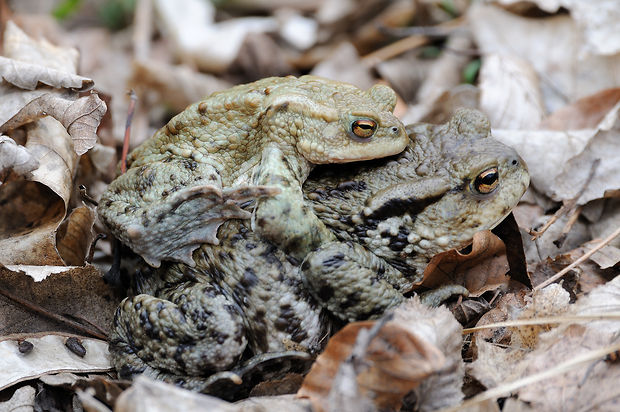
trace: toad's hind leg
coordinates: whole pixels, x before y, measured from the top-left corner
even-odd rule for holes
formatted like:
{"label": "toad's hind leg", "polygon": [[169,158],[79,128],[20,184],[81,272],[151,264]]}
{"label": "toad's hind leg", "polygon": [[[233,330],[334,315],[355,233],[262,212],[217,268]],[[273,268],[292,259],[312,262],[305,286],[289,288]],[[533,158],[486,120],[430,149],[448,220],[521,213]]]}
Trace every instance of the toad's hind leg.
{"label": "toad's hind leg", "polygon": [[144,166],[132,168],[111,183],[101,199],[98,210],[100,216],[116,237],[145,259],[151,266],[158,267],[162,260],[180,261],[193,267],[192,252],[203,243],[217,244],[217,230],[224,221],[235,218],[247,219],[251,214],[240,207],[241,203],[261,197],[275,195],[280,190],[262,186],[247,186],[222,189],[220,175],[213,166],[183,158],[169,158],[162,161],[154,162]]}
{"label": "toad's hind leg", "polygon": [[123,378],[131,378],[134,374],[144,373],[149,376],[175,382],[173,377],[195,377],[199,379],[217,371],[229,368],[237,362],[247,345],[245,330],[239,308],[224,295],[211,285],[199,286],[193,282],[176,286],[164,294],[170,299],[163,299],[144,294],[125,299],[117,309],[110,335],[110,348],[113,364]]}

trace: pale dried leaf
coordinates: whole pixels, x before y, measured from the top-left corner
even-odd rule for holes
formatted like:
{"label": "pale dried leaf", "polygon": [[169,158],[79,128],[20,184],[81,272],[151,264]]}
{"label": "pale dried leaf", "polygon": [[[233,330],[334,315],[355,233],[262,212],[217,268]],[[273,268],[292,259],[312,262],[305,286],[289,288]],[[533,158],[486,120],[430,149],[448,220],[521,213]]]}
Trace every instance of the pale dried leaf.
{"label": "pale dried leaf", "polygon": [[257,33],[277,30],[277,20],[267,17],[254,17],[230,19],[219,23],[214,23],[215,8],[211,3],[198,0],[178,0],[174,2],[163,0],[157,0],[154,4],[159,18],[167,34],[175,44],[175,49],[183,61],[192,62],[207,71],[216,72],[223,72],[237,57],[246,36],[251,33]]}
{"label": "pale dried leaf", "polygon": [[484,55],[496,53],[509,53],[527,61],[531,64],[541,81],[541,88],[547,112],[553,112],[569,102],[618,85],[620,77],[620,54],[609,56],[584,55],[580,53],[584,44],[581,31],[569,16],[563,15],[539,19],[525,18],[513,15],[496,7],[478,4],[469,8],[468,19],[477,44]]}
{"label": "pale dried leaf", "polygon": [[575,0],[561,0],[561,5],[570,11],[571,18],[576,21],[578,27],[582,29],[585,39],[584,50],[582,52],[603,55],[612,55],[620,52],[620,26],[618,23],[620,20],[620,9],[616,0],[591,0],[587,1]]}
{"label": "pale dried leaf", "polygon": [[[531,404],[535,410],[586,410],[595,404],[599,410],[617,410],[617,399],[620,394],[617,383],[620,378],[620,365],[616,362],[599,362],[593,361],[581,365],[568,372],[525,387],[519,390],[519,398]],[[577,357],[583,354],[618,342],[618,330],[620,330],[620,320],[598,320],[576,325],[564,324],[549,333],[542,336],[541,345],[522,362],[527,365],[525,376],[552,368],[560,363]],[[620,305],[620,276],[593,290],[586,296],[579,299],[574,306],[574,312],[579,315],[596,314],[615,312]]]}
{"label": "pale dried leaf", "polygon": [[531,128],[532,124],[538,124],[545,115],[545,111],[539,86],[538,77],[529,63],[513,55],[489,54],[483,61],[479,77],[480,99],[480,107],[489,117],[492,127],[506,129],[526,129]]}
{"label": "pale dried leaf", "polygon": [[92,80],[84,77],[52,69],[45,66],[17,61],[0,56],[0,77],[9,83],[26,90],[34,90],[39,82],[40,83],[57,88],[69,88],[81,91],[87,90],[93,87],[94,83]]}
{"label": "pale dried leaf", "polygon": [[[4,290],[43,307],[49,311],[58,314],[64,314],[77,319],[84,319],[101,330],[106,331],[111,327],[114,311],[121,299],[104,281],[97,269],[90,265],[81,267],[43,266],[30,266],[10,265],[6,267],[0,265],[0,287]],[[2,334],[28,332],[37,332],[49,330],[74,331],[56,322],[32,313],[27,309],[3,299],[0,303],[0,330]]]}
{"label": "pale dried leaf", "polygon": [[185,65],[178,65],[174,66],[153,60],[147,61],[134,61],[132,65],[133,72],[128,84],[138,92],[158,93],[160,101],[164,102],[175,111],[181,111],[190,104],[199,100],[215,92],[230,88],[232,84],[211,75],[198,72]]}
{"label": "pale dried leaf", "polygon": [[337,47],[322,61],[313,68],[311,74],[353,84],[362,89],[369,89],[375,82],[369,68],[362,64],[359,56],[355,48],[351,43],[344,42]]}
{"label": "pale dried leaf", "polygon": [[35,389],[31,386],[26,385],[17,389],[15,391],[10,399],[4,402],[0,402],[0,410],[15,412],[25,412],[32,411],[35,403],[35,397],[36,393]]}
{"label": "pale dried leaf", "polygon": [[8,170],[10,170],[19,175],[24,175],[38,167],[40,163],[33,156],[26,147],[17,145],[14,140],[4,135],[0,135],[0,174]]}
{"label": "pale dried leaf", "polygon": [[300,50],[305,50],[310,48],[316,43],[318,35],[318,23],[314,19],[306,17],[289,9],[285,9],[278,14],[281,25],[279,32],[280,36],[291,45]]}
{"label": "pale dried leaf", "polygon": [[597,263],[601,269],[609,268],[615,266],[620,260],[620,248],[611,245],[607,245],[600,249],[589,258]]}
{"label": "pale dried leaf", "polygon": [[63,47],[59,47],[51,44],[45,39],[35,40],[29,36],[14,23],[8,20],[3,39],[3,53],[5,57],[19,61],[36,65],[42,65],[57,71],[75,74],[77,65],[79,60],[79,53],[75,48]]}
{"label": "pale dried leaf", "polygon": [[19,112],[0,127],[0,132],[14,129],[25,124],[45,116],[51,116],[61,122],[72,138],[75,152],[80,156],[94,146],[97,139],[96,130],[107,109],[105,104],[95,93],[75,100],[66,98],[54,93],[47,93],[33,100],[23,107]]}
{"label": "pale dried leaf", "polygon": [[[0,337],[0,390],[23,381],[36,378],[44,374],[62,372],[75,372],[82,373],[108,371],[112,369],[109,359],[107,342],[78,336],[87,352],[84,357],[77,356],[65,347],[65,340],[72,335],[64,334],[20,334]],[[20,339],[24,339],[33,344],[33,349],[27,353],[20,353],[17,346]]]}
{"label": "pale dried leaf", "polygon": [[239,410],[234,405],[219,399],[212,396],[194,393],[166,383],[152,380],[144,376],[139,376],[133,383],[131,387],[122,393],[117,400],[115,407],[115,412],[162,412],[193,411],[205,410],[216,412],[234,412]]}
{"label": "pale dried leaf", "polygon": [[514,130],[494,129],[492,132],[494,137],[500,141],[514,148],[526,162],[529,170],[532,185],[539,191],[548,195],[552,192],[554,185],[567,162],[573,157],[582,152],[592,137],[596,134],[596,130],[580,130],[560,132],[555,131],[527,130]]}
{"label": "pale dried leaf", "polygon": [[600,163],[597,168],[593,178],[585,187],[583,194],[579,197],[578,204],[581,205],[598,198],[604,197],[607,191],[617,190],[620,186],[620,163],[617,158],[620,154],[620,147],[618,143],[620,139],[620,101],[614,107],[601,122],[596,133],[581,153],[569,160],[562,168],[562,172],[553,181],[548,194],[555,200],[571,199],[576,196],[580,189],[585,185],[593,163],[596,159],[600,159]]}
{"label": "pale dried leaf", "polygon": [[11,85],[5,82],[0,82],[0,96],[2,103],[0,106],[0,126],[15,115],[27,104],[38,97],[50,92],[48,88],[43,88],[31,91],[27,91]]}

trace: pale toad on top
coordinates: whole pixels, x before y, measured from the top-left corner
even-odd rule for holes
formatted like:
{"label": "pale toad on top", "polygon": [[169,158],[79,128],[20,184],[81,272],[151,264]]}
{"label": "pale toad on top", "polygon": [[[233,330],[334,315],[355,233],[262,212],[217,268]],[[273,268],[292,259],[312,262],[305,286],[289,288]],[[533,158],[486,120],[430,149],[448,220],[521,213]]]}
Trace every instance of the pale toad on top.
{"label": "pale toad on top", "polygon": [[447,123],[441,126],[417,125],[408,127],[412,140],[402,154],[393,158],[348,166],[330,166],[330,170],[315,174],[304,185],[306,200],[339,241],[326,242],[317,250],[309,253],[302,266],[250,229],[246,221],[229,221],[219,229],[220,245],[204,245],[193,253],[195,265],[167,264],[138,276],[137,295],[124,300],[117,311],[109,342],[113,362],[124,378],[142,372],[196,389],[210,391],[206,377],[215,372],[233,367],[244,356],[281,351],[294,347],[299,350],[316,351],[325,343],[330,328],[323,309],[332,315],[346,321],[376,317],[405,299],[404,293],[420,278],[425,266],[434,254],[467,245],[477,231],[492,228],[512,209],[526,189],[529,179],[526,167],[515,151],[492,138],[488,121],[480,112],[461,110]]}
{"label": "pale toad on top", "polygon": [[[366,91],[344,83],[311,76],[264,79],[216,93],[202,101],[191,105],[129,155],[127,172],[111,183],[100,202],[99,214],[115,236],[155,267],[163,260],[176,260],[193,266],[192,251],[204,243],[217,244],[217,229],[226,220],[233,218],[250,218],[250,213],[238,206],[249,200],[260,198],[253,214],[256,221],[267,222],[257,227],[262,234],[289,252],[304,257],[297,252],[332,238],[304,203],[301,188],[314,164],[340,163],[384,157],[401,152],[408,142],[403,124],[392,114],[396,100],[395,93],[387,86],[377,85]],[[274,204],[287,210],[288,219],[262,220],[263,212],[270,213]],[[295,230],[291,231],[290,221],[295,221]]]}

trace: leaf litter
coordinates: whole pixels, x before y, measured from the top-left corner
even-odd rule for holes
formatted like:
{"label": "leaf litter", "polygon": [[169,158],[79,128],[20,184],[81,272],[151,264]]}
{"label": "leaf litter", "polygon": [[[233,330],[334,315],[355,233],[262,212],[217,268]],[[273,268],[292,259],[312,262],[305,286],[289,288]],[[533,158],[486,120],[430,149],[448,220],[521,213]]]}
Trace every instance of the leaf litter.
{"label": "leaf litter", "polygon": [[[0,217],[0,287],[9,297],[1,297],[2,345],[7,344],[6,371],[18,371],[1,382],[12,394],[2,406],[56,402],[68,393],[91,410],[166,410],[211,408],[222,411],[271,409],[306,410],[312,405],[318,410],[399,409],[473,408],[501,410],[495,399],[504,398],[503,409],[566,410],[616,409],[618,364],[611,361],[618,347],[617,292],[620,239],[612,236],[620,226],[619,120],[620,36],[617,29],[617,8],[612,0],[581,2],[573,0],[518,2],[508,0],[472,5],[452,1],[453,10],[438,6],[440,2],[370,1],[281,2],[276,0],[207,2],[188,0],[171,9],[169,2],[140,0],[136,6],[133,36],[83,24],[93,19],[93,8],[80,10],[63,29],[49,18],[44,25],[26,6],[0,0],[0,10],[7,10],[19,25],[3,18],[3,47],[0,59]],[[459,324],[446,309],[428,309],[411,300],[396,310],[395,318],[347,326],[330,340],[299,392],[311,401],[289,395],[249,399],[235,405],[140,377],[129,388],[102,375],[66,379],[52,373],[66,369],[82,374],[110,369],[103,341],[85,337],[90,332],[104,337],[119,296],[103,282],[102,273],[110,266],[110,242],[100,242],[91,250],[95,234],[103,230],[76,185],[86,183],[86,192],[96,198],[114,175],[115,154],[122,139],[129,86],[138,92],[139,102],[132,128],[132,146],[145,139],[171,115],[204,95],[264,76],[312,72],[366,87],[380,80],[400,93],[397,114],[407,122],[422,121],[444,122],[460,105],[482,109],[490,119],[495,137],[516,148],[528,164],[533,185],[515,211],[525,249],[525,260],[501,237],[478,233],[470,249],[438,255],[427,269],[422,287],[431,288],[449,282],[467,286],[471,298],[449,304],[461,323],[486,327],[461,340]],[[531,229],[540,229],[563,203],[569,209],[534,242],[530,238]],[[73,350],[92,357],[87,365],[64,344],[76,326],[82,329]],[[463,71],[479,59],[480,69],[473,85],[463,85]],[[51,365],[50,350],[76,360],[67,368]],[[31,358],[23,370],[12,367],[41,349],[42,358]],[[543,288],[543,283],[559,272],[563,279]],[[317,368],[330,370],[329,377],[313,378]],[[65,44],[52,46],[41,33]],[[37,27],[39,40],[24,33]],[[15,382],[26,380],[30,382],[13,391]],[[334,352],[333,345],[345,345],[345,352]],[[34,387],[46,395],[35,400]],[[98,94],[87,94],[97,81]],[[113,117],[104,120],[107,105]],[[606,236],[611,242],[597,250]]]}

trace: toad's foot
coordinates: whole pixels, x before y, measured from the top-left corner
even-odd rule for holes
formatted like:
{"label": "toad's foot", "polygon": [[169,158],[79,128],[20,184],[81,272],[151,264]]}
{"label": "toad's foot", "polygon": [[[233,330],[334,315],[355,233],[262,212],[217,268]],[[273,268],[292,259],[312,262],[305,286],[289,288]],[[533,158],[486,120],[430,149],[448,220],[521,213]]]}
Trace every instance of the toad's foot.
{"label": "toad's foot", "polygon": [[447,300],[453,296],[469,296],[469,291],[463,286],[454,284],[456,285],[444,285],[437,288],[420,294],[420,301],[424,304],[431,307],[436,307],[440,306],[443,302]]}
{"label": "toad's foot", "polygon": [[154,377],[159,377],[159,370],[178,376],[207,376],[213,372],[226,369],[237,362],[247,345],[245,330],[238,306],[215,288],[209,285],[200,285],[191,282],[171,288],[165,294],[169,300],[142,294],[123,300],[116,312],[110,336],[110,350],[114,364],[124,378],[129,378],[138,373],[145,373]]}
{"label": "toad's foot", "polygon": [[304,279],[313,296],[333,314],[346,321],[352,321],[379,317],[388,309],[397,306],[405,300],[395,279],[404,277],[397,270],[358,244],[332,242],[324,245],[314,252],[310,253],[302,264]]}
{"label": "toad's foot", "polygon": [[292,257],[300,261],[311,251],[326,242],[334,241],[335,237],[317,217],[310,206],[306,205],[304,201],[299,174],[294,171],[294,167],[289,162],[278,147],[274,145],[268,145],[263,151],[260,165],[253,178],[253,183],[262,187],[276,187],[282,190],[280,194],[259,199],[252,218],[252,226],[254,230],[277,245]]}
{"label": "toad's foot", "polygon": [[112,183],[102,197],[100,204],[106,206],[99,209],[99,214],[115,236],[143,258],[151,266],[158,267],[162,260],[178,261],[194,267],[192,252],[203,243],[218,244],[217,230],[224,221],[235,218],[248,219],[252,215],[240,207],[242,203],[266,196],[273,196],[281,191],[277,188],[262,186],[244,186],[222,189],[219,174],[212,166],[182,159],[168,159],[168,160],[130,169]]}

